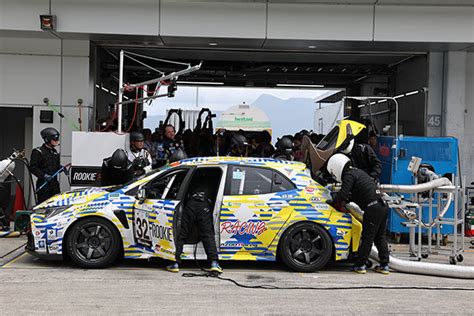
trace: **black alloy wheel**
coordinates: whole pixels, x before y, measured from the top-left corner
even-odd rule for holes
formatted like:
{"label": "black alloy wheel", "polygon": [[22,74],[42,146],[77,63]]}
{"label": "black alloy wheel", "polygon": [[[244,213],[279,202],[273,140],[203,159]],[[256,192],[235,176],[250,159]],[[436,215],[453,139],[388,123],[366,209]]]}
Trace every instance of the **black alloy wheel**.
{"label": "black alloy wheel", "polygon": [[331,257],[332,251],[332,241],[327,231],[322,227],[314,223],[308,222],[303,222],[291,226],[284,234],[280,242],[280,254],[282,259],[287,266],[295,271],[304,272],[313,272],[319,270],[325,266]]}
{"label": "black alloy wheel", "polygon": [[66,241],[68,253],[74,263],[83,268],[103,268],[111,265],[118,257],[121,252],[121,242],[119,233],[112,223],[102,218],[92,217],[94,218],[86,218],[81,220],[74,225],[68,235]]}

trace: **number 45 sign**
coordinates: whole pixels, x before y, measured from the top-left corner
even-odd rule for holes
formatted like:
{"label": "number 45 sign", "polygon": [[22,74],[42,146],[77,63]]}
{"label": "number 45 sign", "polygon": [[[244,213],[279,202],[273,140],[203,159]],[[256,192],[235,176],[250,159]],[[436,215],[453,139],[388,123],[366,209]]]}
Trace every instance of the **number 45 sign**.
{"label": "number 45 sign", "polygon": [[427,115],[427,126],[430,127],[441,127],[441,115]]}

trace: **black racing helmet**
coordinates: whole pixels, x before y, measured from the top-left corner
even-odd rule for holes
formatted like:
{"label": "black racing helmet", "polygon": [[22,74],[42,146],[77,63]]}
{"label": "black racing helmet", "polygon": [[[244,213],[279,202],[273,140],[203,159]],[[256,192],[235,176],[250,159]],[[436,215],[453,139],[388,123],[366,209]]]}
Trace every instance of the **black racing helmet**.
{"label": "black racing helmet", "polygon": [[243,147],[248,146],[248,142],[246,137],[244,135],[237,133],[232,134],[231,145],[233,147],[235,147],[233,146],[242,148]]}
{"label": "black racing helmet", "polygon": [[140,132],[133,132],[131,133],[130,134],[130,142],[140,141],[144,141],[144,135]]}
{"label": "black racing helmet", "polygon": [[45,143],[49,143],[52,140],[59,140],[60,136],[60,134],[58,130],[52,127],[48,127],[48,128],[43,129],[40,133]]}
{"label": "black racing helmet", "polygon": [[292,150],[293,144],[292,140],[288,137],[285,136],[283,137],[277,141],[276,146],[276,147],[280,152],[284,153]]}
{"label": "black racing helmet", "polygon": [[174,152],[169,158],[169,163],[170,163],[182,160],[188,158],[186,154],[183,149],[179,148],[174,151]]}
{"label": "black racing helmet", "polygon": [[128,162],[128,158],[124,150],[122,149],[117,149],[113,154],[110,162],[112,166],[113,167],[117,169],[126,169]]}

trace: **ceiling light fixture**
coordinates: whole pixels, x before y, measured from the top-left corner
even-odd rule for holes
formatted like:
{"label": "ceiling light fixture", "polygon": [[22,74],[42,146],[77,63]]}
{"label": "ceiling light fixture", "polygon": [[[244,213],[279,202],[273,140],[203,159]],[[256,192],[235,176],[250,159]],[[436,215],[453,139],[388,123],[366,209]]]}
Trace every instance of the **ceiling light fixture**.
{"label": "ceiling light fixture", "polygon": [[292,87],[309,88],[324,88],[324,85],[312,84],[279,84],[281,83],[275,85],[278,87]]}
{"label": "ceiling light fixture", "polygon": [[311,49],[317,48],[317,46],[315,45],[308,45],[310,46],[306,46]]}
{"label": "ceiling light fixture", "polygon": [[217,46],[218,44],[214,42],[211,42],[207,45],[212,46]]}

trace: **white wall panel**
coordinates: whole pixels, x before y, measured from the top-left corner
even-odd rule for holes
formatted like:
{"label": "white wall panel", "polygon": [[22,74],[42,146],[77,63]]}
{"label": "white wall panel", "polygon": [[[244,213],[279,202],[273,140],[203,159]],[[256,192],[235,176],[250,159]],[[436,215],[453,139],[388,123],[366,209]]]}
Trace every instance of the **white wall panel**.
{"label": "white wall panel", "polygon": [[57,15],[58,32],[68,32],[98,34],[150,35],[158,35],[159,29],[159,0],[100,0],[52,0],[52,14]]}
{"label": "white wall panel", "polygon": [[9,37],[0,37],[0,53],[25,54],[55,55],[60,55],[60,40],[56,39],[39,39],[31,38]]}
{"label": "white wall panel", "polygon": [[83,98],[85,106],[93,101],[90,99],[89,86],[89,57],[63,57],[63,98],[62,103],[66,105],[73,105],[77,104],[77,98]]}
{"label": "white wall panel", "polygon": [[371,40],[373,28],[372,22],[373,10],[373,6],[359,5],[320,5],[316,4],[312,5],[306,4],[270,4],[268,8],[268,26],[267,37],[270,39],[300,39],[323,40]]}
{"label": "white wall panel", "polygon": [[[61,155],[71,155],[72,147],[72,132],[77,131],[75,127],[74,128],[70,122],[72,122],[79,126],[78,120],[79,116],[79,107],[63,107],[62,112],[69,121],[62,119],[61,130]],[[87,117],[88,113],[88,108],[82,108],[82,117],[83,125],[82,123],[83,131],[87,131],[88,125],[88,121]],[[90,150],[94,150],[93,148],[89,148]],[[85,152],[87,150],[84,148]]]}
{"label": "white wall panel", "polygon": [[0,103],[7,104],[42,104],[43,97],[48,97],[53,104],[58,104],[60,101],[60,56],[40,56],[18,55],[0,55]]}
{"label": "white wall panel", "polygon": [[464,155],[462,158],[464,161],[465,170],[463,170],[468,180],[467,184],[474,181],[474,120],[474,52],[467,53],[466,64],[466,111],[464,119],[466,126],[465,124],[464,146],[463,151]]}
{"label": "white wall panel", "polygon": [[165,36],[187,36],[210,37],[257,38],[265,38],[266,6],[264,3],[228,3],[179,1],[162,0],[161,7],[160,35]]}
{"label": "white wall panel", "polygon": [[377,6],[375,18],[375,40],[382,41],[408,41],[431,42],[474,42],[474,7],[431,7],[427,6],[423,7],[419,6]]}
{"label": "white wall panel", "polygon": [[40,20],[39,16],[42,14],[48,14],[49,10],[49,0],[0,0],[0,29],[13,30],[40,30]]}

